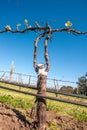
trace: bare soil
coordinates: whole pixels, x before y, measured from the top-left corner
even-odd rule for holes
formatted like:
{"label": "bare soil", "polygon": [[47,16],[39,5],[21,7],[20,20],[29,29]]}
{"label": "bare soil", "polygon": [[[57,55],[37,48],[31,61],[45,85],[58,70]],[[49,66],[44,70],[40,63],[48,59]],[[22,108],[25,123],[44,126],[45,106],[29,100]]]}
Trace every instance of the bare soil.
{"label": "bare soil", "polygon": [[[11,107],[4,103],[0,103],[0,130],[36,130],[37,125],[37,121],[36,123],[35,118],[31,118],[29,117],[30,113],[30,112],[28,109],[25,113],[25,114],[22,113],[15,109],[16,108]],[[87,130],[87,122],[79,121],[76,119],[72,117],[62,116],[57,115],[56,113],[51,111],[52,112],[47,111],[47,129],[52,130]]]}

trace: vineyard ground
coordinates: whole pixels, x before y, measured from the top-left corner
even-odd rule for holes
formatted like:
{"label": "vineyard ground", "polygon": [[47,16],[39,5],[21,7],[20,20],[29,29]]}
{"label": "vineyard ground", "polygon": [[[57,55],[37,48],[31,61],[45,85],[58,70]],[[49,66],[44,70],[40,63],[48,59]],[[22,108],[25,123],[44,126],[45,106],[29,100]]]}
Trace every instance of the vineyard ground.
{"label": "vineyard ground", "polygon": [[[27,110],[23,113],[20,111],[12,107],[11,107],[5,103],[0,103],[0,130],[36,130],[37,124],[36,120],[32,118],[29,117],[30,113],[30,110]],[[79,121],[76,119],[72,117],[68,116],[68,117],[63,115],[63,116],[58,114],[53,111],[47,111],[47,130],[86,130],[87,128],[87,122]]]}
{"label": "vineyard ground", "polygon": [[[35,98],[27,95],[21,94],[14,92],[8,90],[0,89],[0,130],[36,130],[37,125],[36,112],[35,114],[36,107],[37,106],[35,106],[32,117],[30,117],[30,114],[32,106],[35,100]],[[73,105],[66,103],[57,102],[49,100],[47,100],[47,119],[46,123],[47,127],[47,130],[86,130],[87,128],[87,108],[79,106]],[[31,91],[33,90],[29,90],[27,91]],[[10,87],[9,85],[8,87]],[[60,96],[62,96],[61,94]]]}

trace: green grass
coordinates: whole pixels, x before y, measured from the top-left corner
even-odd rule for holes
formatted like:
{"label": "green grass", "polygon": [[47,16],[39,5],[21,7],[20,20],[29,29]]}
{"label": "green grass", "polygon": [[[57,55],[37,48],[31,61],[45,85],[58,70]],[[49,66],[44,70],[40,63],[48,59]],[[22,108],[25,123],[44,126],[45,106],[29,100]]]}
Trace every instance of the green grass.
{"label": "green grass", "polygon": [[[65,115],[74,117],[81,121],[87,121],[87,108],[85,107],[75,105],[66,103],[60,102],[49,100],[47,100],[47,110],[51,111],[49,110],[51,110],[56,112],[61,115]],[[32,106],[35,100],[35,97],[23,94],[16,92],[12,92],[14,91],[7,90],[0,88],[0,102],[5,102],[15,107],[15,108],[24,109],[22,110],[31,109]],[[34,90],[23,88],[22,89],[23,91],[32,92],[32,93],[36,93],[36,91]],[[19,88],[16,86],[4,84],[4,86],[11,87],[9,88],[15,87],[17,89]],[[47,94],[47,95],[52,96],[52,94],[48,93]],[[52,125],[54,124],[49,124],[54,127],[55,127],[55,123],[54,126]],[[55,129],[55,130],[57,129],[53,128],[51,129]],[[61,94],[60,96],[62,96]],[[64,96],[63,97],[64,99]]]}
{"label": "green grass", "polygon": [[15,108],[19,108],[26,109],[32,107],[32,99],[31,101],[27,100],[25,99],[27,98],[17,97],[13,97],[10,95],[2,95],[4,96],[0,96],[0,102],[5,102],[15,107]]}
{"label": "green grass", "polygon": [[86,121],[87,123],[87,111],[83,110],[85,109],[81,110],[81,108],[79,108],[77,109],[70,112],[69,111],[69,115],[70,115],[76,118],[81,121]]}
{"label": "green grass", "polygon": [[59,113],[61,115],[66,115],[71,116],[76,118],[80,121],[87,121],[87,108],[82,106],[75,105],[66,103],[59,102],[48,100],[47,102],[47,106],[48,110],[52,110]]}

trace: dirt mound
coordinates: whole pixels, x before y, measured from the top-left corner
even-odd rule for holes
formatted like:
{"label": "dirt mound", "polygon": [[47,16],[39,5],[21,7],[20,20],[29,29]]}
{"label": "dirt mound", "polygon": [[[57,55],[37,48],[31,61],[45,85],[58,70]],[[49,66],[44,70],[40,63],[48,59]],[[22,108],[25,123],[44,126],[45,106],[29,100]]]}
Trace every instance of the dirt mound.
{"label": "dirt mound", "polygon": [[[30,113],[31,112],[27,110],[25,114],[25,116],[20,112],[12,107],[10,107],[6,104],[2,103],[0,103],[0,130],[36,130],[37,122],[35,120],[37,119],[33,118],[33,119],[29,117]],[[47,111],[47,126],[48,130],[87,130],[87,122],[82,122],[77,120],[77,119],[70,117],[64,116],[60,116],[56,114],[57,113],[50,111],[52,112]]]}
{"label": "dirt mound", "polygon": [[0,102],[0,130],[31,130],[29,128],[29,124],[26,120],[26,119],[20,112],[13,108],[11,108],[7,105],[5,104],[1,104]]}
{"label": "dirt mound", "polygon": [[[72,117],[67,116],[69,117],[65,116],[57,115],[55,112],[51,113],[53,112],[48,112],[47,117],[48,126],[51,128],[52,126],[52,130],[87,130],[87,122],[79,121],[76,119]],[[57,128],[59,129],[56,129]]]}

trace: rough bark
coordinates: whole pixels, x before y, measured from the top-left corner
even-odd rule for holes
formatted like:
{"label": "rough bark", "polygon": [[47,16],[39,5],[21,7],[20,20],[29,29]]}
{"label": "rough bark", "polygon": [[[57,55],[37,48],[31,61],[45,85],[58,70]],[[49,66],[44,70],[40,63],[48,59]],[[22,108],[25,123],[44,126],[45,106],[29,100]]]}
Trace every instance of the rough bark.
{"label": "rough bark", "polygon": [[[39,97],[41,98],[39,98],[38,96],[37,101],[37,115],[38,125],[38,129],[41,130],[46,130],[46,99],[44,98]],[[47,77],[48,76],[40,75],[38,77],[37,87],[38,91],[38,94],[43,95],[45,96],[46,94],[46,81]]]}

